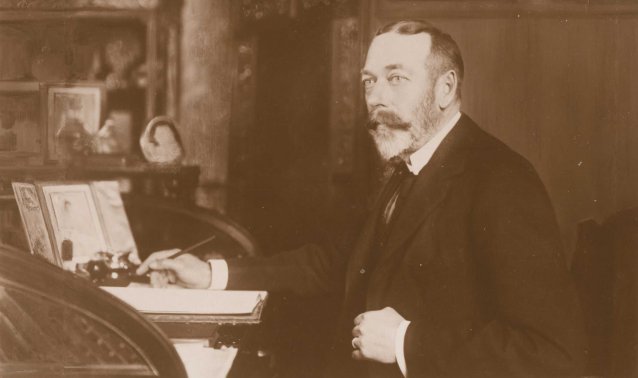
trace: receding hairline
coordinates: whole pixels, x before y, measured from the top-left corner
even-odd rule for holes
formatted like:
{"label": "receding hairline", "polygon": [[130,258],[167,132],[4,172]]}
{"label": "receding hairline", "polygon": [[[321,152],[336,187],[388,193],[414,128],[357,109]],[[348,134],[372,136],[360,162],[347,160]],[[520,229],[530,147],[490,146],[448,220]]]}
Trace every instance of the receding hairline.
{"label": "receding hairline", "polygon": [[375,34],[375,38],[383,34],[394,33],[405,36],[424,34],[429,36],[428,57],[425,64],[435,69],[432,72],[433,75],[438,75],[451,70],[455,72],[458,80],[457,93],[460,99],[461,91],[461,87],[464,77],[464,64],[461,52],[455,40],[447,33],[425,20],[401,20],[389,23],[380,27]]}

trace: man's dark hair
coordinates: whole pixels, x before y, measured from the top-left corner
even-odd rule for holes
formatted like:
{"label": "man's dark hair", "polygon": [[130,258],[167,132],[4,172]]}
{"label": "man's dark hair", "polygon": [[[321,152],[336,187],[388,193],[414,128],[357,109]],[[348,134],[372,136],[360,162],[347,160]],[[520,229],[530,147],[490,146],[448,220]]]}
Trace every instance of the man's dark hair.
{"label": "man's dark hair", "polygon": [[456,94],[459,99],[461,98],[461,87],[464,75],[464,65],[460,50],[453,38],[448,34],[442,31],[426,21],[420,20],[402,20],[387,24],[376,31],[376,36],[383,34],[392,32],[404,35],[413,35],[423,33],[430,35],[431,39],[431,55],[430,66],[432,74],[435,78],[450,70],[456,71],[457,79],[457,90]]}

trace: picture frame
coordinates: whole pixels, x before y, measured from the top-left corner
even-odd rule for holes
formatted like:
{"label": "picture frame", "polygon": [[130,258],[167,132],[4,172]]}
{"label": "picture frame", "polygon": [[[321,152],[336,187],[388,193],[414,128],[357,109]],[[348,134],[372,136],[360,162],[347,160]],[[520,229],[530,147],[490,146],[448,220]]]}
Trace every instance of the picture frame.
{"label": "picture frame", "polygon": [[38,188],[41,192],[43,199],[42,203],[48,219],[55,253],[63,260],[63,244],[67,239],[72,243],[73,255],[71,259],[72,263],[87,263],[96,253],[108,250],[107,238],[102,227],[100,215],[89,183],[67,183],[48,182],[46,183],[38,183]]}
{"label": "picture frame", "polygon": [[113,180],[107,180],[103,181],[90,181],[89,184],[94,197],[97,210],[99,214],[108,249],[113,255],[128,254],[130,261],[139,263],[140,261],[138,250],[121,195],[120,186],[118,182]]}
{"label": "picture frame", "polygon": [[[64,158],[71,148],[77,152],[87,147],[82,144],[89,143],[92,136],[97,133],[103,121],[102,117],[106,99],[104,83],[82,82],[84,83],[60,83],[56,84],[48,83],[44,85],[43,93],[46,98],[47,134],[46,155],[47,161],[57,161]],[[66,150],[60,144],[67,143]]]}
{"label": "picture frame", "polygon": [[23,223],[29,246],[32,254],[42,258],[51,263],[58,266],[62,267],[62,261],[57,253],[55,253],[52,247],[50,236],[38,196],[37,190],[35,185],[30,183],[21,183],[13,182],[12,185],[16,201],[18,205],[20,216]]}
{"label": "picture frame", "polygon": [[128,256],[128,261],[139,264],[140,260],[137,247],[121,196],[119,182],[112,180],[103,181],[56,181],[12,182],[12,186],[31,253],[43,258],[53,264],[68,270],[75,270],[76,265],[86,263],[103,253],[110,253],[116,256]]}
{"label": "picture frame", "polygon": [[45,131],[42,110],[41,88],[40,83],[29,81],[0,81],[0,160],[12,160],[38,157],[42,158],[44,150],[42,145],[45,138]]}

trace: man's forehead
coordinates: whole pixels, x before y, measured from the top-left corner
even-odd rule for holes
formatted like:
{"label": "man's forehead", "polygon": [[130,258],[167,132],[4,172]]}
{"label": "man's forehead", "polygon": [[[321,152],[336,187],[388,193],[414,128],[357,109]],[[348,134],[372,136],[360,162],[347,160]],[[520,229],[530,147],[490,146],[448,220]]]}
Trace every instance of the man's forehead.
{"label": "man's forehead", "polygon": [[422,33],[411,35],[407,35],[391,32],[379,35],[375,37],[369,47],[364,70],[375,70],[397,65],[409,67],[423,67],[430,50],[431,42],[431,36],[426,33]]}

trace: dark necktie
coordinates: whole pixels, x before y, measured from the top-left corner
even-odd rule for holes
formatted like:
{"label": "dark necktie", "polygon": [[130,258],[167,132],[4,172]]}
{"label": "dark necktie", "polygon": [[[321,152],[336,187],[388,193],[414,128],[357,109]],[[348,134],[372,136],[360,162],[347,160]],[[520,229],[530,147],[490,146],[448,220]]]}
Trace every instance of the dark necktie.
{"label": "dark necktie", "polygon": [[404,162],[402,161],[396,164],[395,169],[383,192],[380,202],[381,208],[379,216],[377,220],[376,239],[379,246],[383,245],[389,233],[393,222],[396,218],[401,209],[402,204],[408,193],[413,183],[416,176],[411,173]]}
{"label": "dark necktie", "polygon": [[392,178],[388,185],[392,187],[388,187],[387,195],[381,216],[382,224],[387,227],[396,216],[413,183],[415,176],[408,169],[405,163],[401,162],[396,167]]}

